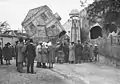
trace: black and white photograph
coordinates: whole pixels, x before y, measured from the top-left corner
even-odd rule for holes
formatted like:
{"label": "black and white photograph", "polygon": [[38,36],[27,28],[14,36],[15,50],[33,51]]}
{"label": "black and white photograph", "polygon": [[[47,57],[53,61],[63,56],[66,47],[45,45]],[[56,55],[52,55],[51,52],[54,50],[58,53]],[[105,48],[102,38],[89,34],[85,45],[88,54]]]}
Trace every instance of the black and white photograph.
{"label": "black and white photograph", "polygon": [[0,0],[0,84],[120,84],[120,0]]}

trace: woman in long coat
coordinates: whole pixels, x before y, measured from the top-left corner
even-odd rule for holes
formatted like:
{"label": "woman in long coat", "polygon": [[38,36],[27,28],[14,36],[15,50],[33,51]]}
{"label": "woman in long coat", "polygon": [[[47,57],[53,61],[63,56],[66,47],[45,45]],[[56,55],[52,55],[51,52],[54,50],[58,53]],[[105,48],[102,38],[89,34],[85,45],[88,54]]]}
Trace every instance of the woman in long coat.
{"label": "woman in long coat", "polygon": [[64,57],[65,63],[68,63],[69,53],[69,48],[68,44],[65,43],[63,49],[63,51],[65,55]]}
{"label": "woman in long coat", "polygon": [[53,68],[53,64],[55,63],[55,53],[56,49],[55,45],[53,45],[50,41],[48,44],[48,60],[49,68]]}
{"label": "woman in long coat", "polygon": [[74,50],[75,48],[74,43],[73,41],[69,47],[69,61],[70,63],[74,63],[75,61],[75,54]]}
{"label": "woman in long coat", "polygon": [[41,65],[42,59],[42,46],[40,42],[36,48],[36,55],[37,67],[40,68],[42,67],[42,63]]}
{"label": "woman in long coat", "polygon": [[18,62],[18,69],[17,67],[18,71],[18,72],[22,72],[23,65],[24,57],[23,52],[24,54],[23,48],[24,50],[24,44],[22,39],[20,39],[20,43],[17,44],[18,56],[17,60]]}
{"label": "woman in long coat", "polygon": [[48,57],[48,52],[45,44],[43,44],[42,49],[42,57],[41,55],[42,60],[43,68],[47,68],[46,63],[48,62],[48,58],[47,55]]}

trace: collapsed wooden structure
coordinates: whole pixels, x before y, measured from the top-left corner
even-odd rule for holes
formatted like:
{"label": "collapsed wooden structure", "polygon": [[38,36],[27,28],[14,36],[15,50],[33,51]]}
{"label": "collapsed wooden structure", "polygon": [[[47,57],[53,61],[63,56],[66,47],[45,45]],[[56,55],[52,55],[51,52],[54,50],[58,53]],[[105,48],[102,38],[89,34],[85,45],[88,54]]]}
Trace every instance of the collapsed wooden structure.
{"label": "collapsed wooden structure", "polygon": [[25,29],[29,37],[34,39],[34,41],[38,41],[37,42],[41,40],[41,41],[45,41],[45,42],[53,39],[56,40],[54,39],[59,39],[59,37],[60,37],[66,33],[63,27],[60,22],[61,18],[57,13],[53,14],[51,9],[46,5],[43,6],[29,10],[28,14],[27,15],[22,23],[22,27]]}

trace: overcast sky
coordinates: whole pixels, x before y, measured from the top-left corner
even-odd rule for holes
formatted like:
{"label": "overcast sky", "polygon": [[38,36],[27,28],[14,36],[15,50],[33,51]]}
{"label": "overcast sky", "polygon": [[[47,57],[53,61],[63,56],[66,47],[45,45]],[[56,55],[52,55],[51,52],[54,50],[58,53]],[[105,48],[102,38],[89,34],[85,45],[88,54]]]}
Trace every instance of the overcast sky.
{"label": "overcast sky", "polygon": [[[23,21],[29,10],[43,5],[48,5],[53,12],[53,13],[57,13],[56,12],[60,15],[62,19],[61,22],[62,24],[66,22],[69,18],[69,14],[72,9],[76,9],[80,10],[81,9],[80,6],[80,0],[0,0],[0,21],[2,22],[7,21],[10,25],[12,29],[15,29],[22,28],[21,26],[21,22]],[[93,0],[88,0],[88,3],[92,3]]]}

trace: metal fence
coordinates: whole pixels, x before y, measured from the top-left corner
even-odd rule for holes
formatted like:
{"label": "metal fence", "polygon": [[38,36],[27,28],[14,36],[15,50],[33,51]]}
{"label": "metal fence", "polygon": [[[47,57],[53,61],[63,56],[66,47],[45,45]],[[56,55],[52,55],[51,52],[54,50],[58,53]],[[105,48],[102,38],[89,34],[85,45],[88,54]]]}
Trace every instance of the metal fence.
{"label": "metal fence", "polygon": [[120,60],[120,36],[110,36],[112,37],[105,39],[107,38],[102,38],[97,41],[99,41],[98,44],[100,54],[107,57],[112,58],[110,59]]}

